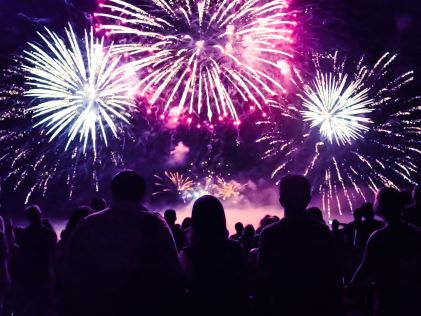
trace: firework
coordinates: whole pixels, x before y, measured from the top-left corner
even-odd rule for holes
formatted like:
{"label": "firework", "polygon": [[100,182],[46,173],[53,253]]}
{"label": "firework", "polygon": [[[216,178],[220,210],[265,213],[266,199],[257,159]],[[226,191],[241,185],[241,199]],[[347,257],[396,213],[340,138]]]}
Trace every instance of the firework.
{"label": "firework", "polygon": [[221,199],[226,200],[239,196],[244,187],[243,185],[233,180],[227,181],[221,176],[215,176],[210,172],[202,178],[198,176],[194,177],[191,177],[180,172],[173,172],[165,171],[163,177],[155,174],[156,182],[155,181],[156,190],[152,195],[159,195],[168,192],[177,193],[182,199],[185,204],[204,195],[213,195]]}
{"label": "firework", "polygon": [[133,86],[132,73],[127,65],[120,65],[120,59],[113,55],[113,46],[105,47],[104,38],[96,39],[92,32],[85,32],[84,44],[77,38],[70,25],[66,31],[66,41],[61,39],[57,34],[47,29],[45,34],[38,33],[43,44],[30,43],[30,50],[25,50],[23,69],[26,73],[26,84],[28,88],[24,95],[33,99],[35,105],[30,108],[35,122],[34,127],[40,127],[46,129],[51,141],[57,137],[62,136],[67,138],[66,150],[73,140],[83,141],[83,151],[87,146],[90,138],[95,152],[96,148],[97,133],[101,136],[104,143],[108,145],[107,136],[109,132],[117,138],[122,124],[129,124],[130,111],[133,104]]}
{"label": "firework", "polygon": [[302,100],[302,104],[305,109],[302,112],[304,120],[311,121],[311,127],[320,126],[320,133],[332,143],[333,139],[338,143],[350,143],[354,140],[362,137],[362,132],[366,131],[370,128],[366,125],[371,121],[365,116],[372,111],[368,106],[373,102],[368,95],[368,88],[365,88],[363,83],[364,77],[352,80],[349,80],[347,74],[337,73],[339,74],[331,73],[326,74],[317,72],[315,81],[311,85],[306,87]]}
{"label": "firework", "polygon": [[221,177],[217,176],[215,181],[213,185],[213,190],[215,193],[215,195],[225,201],[225,200],[239,196],[244,186],[237,182],[233,180],[227,182],[226,180]]}
{"label": "firework", "polygon": [[115,46],[118,53],[132,57],[131,67],[143,74],[138,86],[141,95],[146,97],[150,106],[150,113],[154,107],[160,110],[162,119],[169,115],[175,122],[185,116],[188,123],[192,123],[192,116],[223,121],[228,117],[232,118],[235,124],[239,124],[240,107],[244,108],[265,110],[265,106],[271,97],[286,92],[280,81],[273,78],[282,76],[291,57],[289,47],[292,41],[292,29],[295,24],[291,19],[291,14],[287,12],[287,2],[283,0],[262,1],[258,0],[198,0],[184,1],[154,0],[144,7],[137,7],[121,0],[109,0],[101,5],[103,11],[95,15],[102,19],[96,30],[103,30],[110,36],[124,35],[124,43]]}
{"label": "firework", "polygon": [[[125,167],[126,156],[133,156],[134,151],[136,155],[145,156],[146,147],[149,137],[154,137],[151,127],[139,114],[130,119],[131,125],[117,123],[119,139],[111,138],[106,147],[104,142],[98,142],[95,151],[85,150],[84,146],[75,146],[66,150],[67,142],[60,137],[51,138],[48,126],[34,128],[33,111],[29,111],[26,81],[27,72],[22,69],[28,62],[24,58],[16,57],[14,62],[0,72],[0,146],[1,150],[0,161],[0,177],[2,187],[6,190],[15,190],[18,194],[22,194],[22,200],[27,204],[33,197],[46,196],[51,188],[64,187],[54,195],[62,194],[61,198],[72,198],[76,192],[82,195],[88,192],[100,191],[102,183],[108,183],[113,174]],[[78,191],[80,186],[84,189],[80,192]]]}
{"label": "firework", "polygon": [[[165,178],[163,178],[157,175],[154,177],[160,181],[155,183],[157,186],[162,187],[162,191],[161,192],[166,192],[175,190],[176,192],[190,191],[192,190],[194,186],[194,182],[188,176],[184,176],[184,175],[178,172],[171,172],[165,171]],[[156,192],[153,194],[159,194],[160,192]]]}
{"label": "firework", "polygon": [[367,193],[376,192],[381,186],[391,186],[397,188],[403,185],[413,185],[421,156],[420,130],[419,126],[421,110],[418,97],[409,99],[401,96],[403,87],[413,80],[413,71],[394,77],[391,66],[396,56],[386,53],[370,69],[363,59],[356,63],[343,60],[337,54],[314,57],[314,76],[297,72],[291,78],[298,91],[296,100],[287,100],[287,105],[281,107],[276,120],[259,122],[268,128],[259,141],[269,147],[262,158],[276,160],[278,163],[271,177],[278,178],[289,172],[302,173],[312,181],[314,187],[321,195],[323,207],[330,217],[332,209],[336,209],[341,215],[345,204],[353,211],[353,203],[358,200],[367,200]]}

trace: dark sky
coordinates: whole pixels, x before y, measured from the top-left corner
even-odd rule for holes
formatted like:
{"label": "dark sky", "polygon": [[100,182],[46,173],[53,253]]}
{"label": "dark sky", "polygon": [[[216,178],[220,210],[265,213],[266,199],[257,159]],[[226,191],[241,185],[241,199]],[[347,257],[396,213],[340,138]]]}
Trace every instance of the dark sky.
{"label": "dark sky", "polygon": [[[299,49],[315,48],[320,50],[336,48],[357,56],[365,54],[376,58],[385,51],[399,52],[400,56],[399,62],[405,69],[413,68],[417,73],[421,73],[421,2],[416,0],[291,0],[292,7],[302,11],[307,9],[309,13],[303,16],[301,28],[304,33],[304,41],[298,41]],[[59,29],[67,24],[68,19],[78,26],[88,26],[84,12],[94,12],[96,5],[96,0],[0,0],[0,25],[2,32],[0,44],[0,65],[4,65],[10,54],[19,52],[28,40],[33,39],[35,31],[41,29],[43,25],[55,29]]]}

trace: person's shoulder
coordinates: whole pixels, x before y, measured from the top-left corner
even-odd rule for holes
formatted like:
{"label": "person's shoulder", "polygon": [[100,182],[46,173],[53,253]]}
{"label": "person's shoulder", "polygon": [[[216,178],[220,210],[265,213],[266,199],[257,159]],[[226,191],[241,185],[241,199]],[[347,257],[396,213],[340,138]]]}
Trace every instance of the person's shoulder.
{"label": "person's shoulder", "polygon": [[278,231],[283,229],[283,227],[288,226],[288,221],[284,218],[283,218],[278,221],[274,223],[268,225],[262,229],[262,235],[269,235],[278,232]]}
{"label": "person's shoulder", "polygon": [[379,242],[380,242],[386,238],[386,239],[388,238],[387,236],[389,235],[390,227],[386,226],[375,231],[369,236],[367,243],[371,245],[373,245]]}
{"label": "person's shoulder", "polygon": [[109,215],[110,211],[110,210],[108,207],[107,209],[91,214],[84,218],[78,225],[79,227],[82,226],[87,226],[92,225],[103,220]]}
{"label": "person's shoulder", "polygon": [[101,211],[100,211],[89,215],[79,222],[74,230],[71,235],[77,235],[90,232],[93,231],[100,226],[105,222],[110,222],[109,216],[110,212],[110,209],[106,209]]}
{"label": "person's shoulder", "polygon": [[239,241],[230,239],[227,239],[226,243],[227,247],[233,250],[241,250],[243,249],[242,245]]}

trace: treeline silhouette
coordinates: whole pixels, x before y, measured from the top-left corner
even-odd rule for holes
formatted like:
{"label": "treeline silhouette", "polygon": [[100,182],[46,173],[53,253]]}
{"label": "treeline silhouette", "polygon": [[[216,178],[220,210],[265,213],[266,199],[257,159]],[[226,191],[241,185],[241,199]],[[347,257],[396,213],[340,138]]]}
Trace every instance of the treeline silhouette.
{"label": "treeline silhouette", "polygon": [[[29,224],[26,228],[14,227],[10,219],[0,217],[0,316],[59,316],[202,315],[206,316],[233,315],[318,315],[322,316],[359,315],[421,316],[421,188],[416,186],[412,196],[387,187],[378,191],[374,204],[366,203],[353,211],[354,220],[346,225],[334,219],[328,226],[319,208],[307,208],[311,200],[311,185],[305,177],[297,175],[284,176],[279,185],[279,201],[284,209],[284,217],[265,215],[257,228],[237,222],[234,235],[228,236],[224,207],[217,198],[207,195],[195,200],[190,217],[184,219],[181,225],[177,224],[176,210],[167,210],[163,217],[146,209],[141,205],[146,185],[144,179],[134,171],[126,170],[114,176],[111,185],[112,201],[109,207],[104,199],[95,199],[90,206],[80,206],[71,215],[59,239],[49,221],[43,217],[41,209],[36,204],[25,208],[25,214]],[[384,220],[376,220],[375,214]]]}

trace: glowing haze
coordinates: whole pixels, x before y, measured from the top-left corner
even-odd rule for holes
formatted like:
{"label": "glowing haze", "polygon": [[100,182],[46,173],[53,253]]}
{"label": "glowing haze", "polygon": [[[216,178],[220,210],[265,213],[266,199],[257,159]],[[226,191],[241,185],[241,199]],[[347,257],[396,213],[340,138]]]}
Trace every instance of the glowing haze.
{"label": "glowing haze", "polygon": [[162,119],[167,118],[171,112],[175,110],[175,116],[171,115],[172,120],[190,123],[197,119],[198,126],[204,119],[208,123],[229,120],[235,124],[240,124],[240,114],[247,110],[259,109],[265,112],[265,107],[271,97],[287,92],[278,79],[284,73],[286,65],[292,56],[289,51],[292,40],[292,29],[295,24],[287,10],[288,6],[285,0],[262,1],[258,0],[194,0],[190,1],[172,0],[152,0],[144,7],[138,7],[120,0],[108,0],[101,4],[102,11],[95,15],[101,19],[96,28],[111,36],[124,39],[116,48],[119,53],[130,56],[133,69],[140,72],[139,92],[146,98],[150,106],[149,113],[157,109]]}

